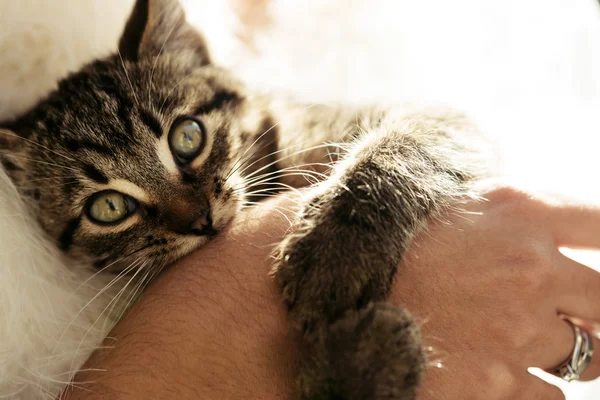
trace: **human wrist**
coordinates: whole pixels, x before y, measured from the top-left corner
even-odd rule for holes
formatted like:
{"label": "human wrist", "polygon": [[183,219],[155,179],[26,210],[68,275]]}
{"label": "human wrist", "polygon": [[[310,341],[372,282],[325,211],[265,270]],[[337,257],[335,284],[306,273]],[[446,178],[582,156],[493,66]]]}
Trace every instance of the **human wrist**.
{"label": "human wrist", "polygon": [[96,352],[84,368],[102,368],[105,372],[85,372],[76,377],[76,381],[95,381],[84,386],[84,390],[71,393],[70,399],[96,398],[87,393],[110,393],[110,397],[132,399],[171,396],[175,388],[184,397],[217,398],[285,398],[291,396],[293,379],[296,373],[296,341],[285,320],[286,316],[275,283],[268,276],[270,265],[268,257],[272,246],[285,232],[284,218],[275,212],[255,210],[243,215],[240,222],[201,249],[170,268],[151,286],[110,335],[117,341],[108,340],[106,345],[115,347]]}

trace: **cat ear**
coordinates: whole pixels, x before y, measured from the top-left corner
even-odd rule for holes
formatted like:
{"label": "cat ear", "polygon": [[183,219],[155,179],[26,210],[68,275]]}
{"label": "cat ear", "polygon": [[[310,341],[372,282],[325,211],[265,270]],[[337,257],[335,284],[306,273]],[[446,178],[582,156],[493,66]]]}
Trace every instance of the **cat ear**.
{"label": "cat ear", "polygon": [[134,62],[146,57],[154,57],[174,51],[190,50],[196,53],[199,61],[202,65],[210,63],[210,59],[207,47],[202,35],[186,22],[185,13],[178,0],[136,0],[134,7],[119,43],[119,51],[124,59]]}
{"label": "cat ear", "polygon": [[26,159],[23,157],[24,147],[24,143],[22,138],[10,130],[0,127],[0,163],[7,174],[14,178],[18,177],[21,173],[25,171],[26,167],[24,164]]}

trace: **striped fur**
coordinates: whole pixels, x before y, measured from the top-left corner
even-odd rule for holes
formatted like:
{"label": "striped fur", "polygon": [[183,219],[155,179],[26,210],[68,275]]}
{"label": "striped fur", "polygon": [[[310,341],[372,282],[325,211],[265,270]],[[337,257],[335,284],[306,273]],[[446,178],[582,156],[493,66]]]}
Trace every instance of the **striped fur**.
{"label": "striped fur", "polygon": [[[434,109],[354,108],[339,106],[306,106],[249,93],[231,73],[212,64],[202,37],[188,25],[177,0],[138,0],[120,43],[120,53],[93,62],[60,82],[58,89],[36,107],[0,131],[0,160],[48,235],[67,256],[104,273],[139,274],[141,280],[151,279],[161,268],[208,241],[211,235],[182,234],[167,221],[174,214],[183,221],[199,206],[212,209],[213,235],[228,224],[247,201],[283,187],[295,188],[313,183],[298,219],[295,232],[279,245],[273,272],[281,286],[283,300],[297,328],[303,333],[305,354],[299,386],[302,399],[414,399],[425,361],[417,325],[406,310],[385,303],[394,275],[413,236],[445,208],[467,196],[469,183],[484,172],[477,131],[461,113]],[[174,124],[185,116],[195,117],[207,128],[203,150],[185,166],[170,153],[167,138]],[[137,211],[119,224],[98,225],[88,215],[89,198],[106,190],[116,190],[136,200]]]}

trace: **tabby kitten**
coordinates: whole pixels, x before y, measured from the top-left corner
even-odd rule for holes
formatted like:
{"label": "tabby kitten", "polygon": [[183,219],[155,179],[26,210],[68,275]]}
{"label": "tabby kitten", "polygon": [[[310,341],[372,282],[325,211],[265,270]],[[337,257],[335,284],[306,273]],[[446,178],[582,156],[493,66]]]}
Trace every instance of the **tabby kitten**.
{"label": "tabby kitten", "polygon": [[118,54],[94,62],[60,82],[58,89],[33,110],[3,127],[0,135],[1,163],[28,202],[44,230],[66,254],[106,274],[135,274],[141,270],[158,271],[215,236],[254,197],[279,188],[305,186],[308,182],[292,172],[310,166],[313,176],[318,177],[299,215],[294,232],[279,245],[273,272],[281,286],[282,297],[296,326],[304,333],[304,356],[298,391],[301,399],[413,399],[425,361],[416,323],[404,308],[385,303],[394,274],[410,241],[427,220],[466,194],[468,183],[480,173],[478,153],[472,146],[477,132],[462,115],[446,110],[362,108],[317,105],[309,107],[250,93],[229,72],[212,64],[203,38],[187,24],[177,0],[137,0],[120,41]]}

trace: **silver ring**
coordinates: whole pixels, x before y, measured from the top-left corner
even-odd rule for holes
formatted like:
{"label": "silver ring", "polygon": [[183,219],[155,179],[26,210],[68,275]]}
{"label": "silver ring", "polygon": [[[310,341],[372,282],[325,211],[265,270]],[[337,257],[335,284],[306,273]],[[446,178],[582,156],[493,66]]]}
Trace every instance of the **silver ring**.
{"label": "silver ring", "polygon": [[569,321],[565,320],[573,329],[575,337],[575,344],[571,357],[551,371],[556,375],[568,382],[578,380],[588,367],[591,362],[594,350],[593,341],[590,334],[585,330],[575,325]]}

